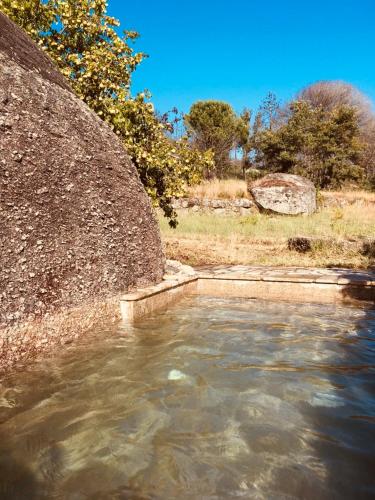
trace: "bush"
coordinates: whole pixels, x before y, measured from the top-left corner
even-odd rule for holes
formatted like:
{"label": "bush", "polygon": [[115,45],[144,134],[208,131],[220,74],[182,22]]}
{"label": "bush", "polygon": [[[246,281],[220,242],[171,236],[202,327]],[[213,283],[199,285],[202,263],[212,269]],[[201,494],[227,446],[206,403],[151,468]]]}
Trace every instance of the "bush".
{"label": "bush", "polygon": [[371,259],[375,259],[375,240],[369,240],[364,242],[363,241],[361,254],[370,258]]}
{"label": "bush", "polygon": [[247,182],[251,182],[256,180],[264,176],[264,172],[261,171],[261,170],[253,168],[250,168],[245,171],[245,179]]}

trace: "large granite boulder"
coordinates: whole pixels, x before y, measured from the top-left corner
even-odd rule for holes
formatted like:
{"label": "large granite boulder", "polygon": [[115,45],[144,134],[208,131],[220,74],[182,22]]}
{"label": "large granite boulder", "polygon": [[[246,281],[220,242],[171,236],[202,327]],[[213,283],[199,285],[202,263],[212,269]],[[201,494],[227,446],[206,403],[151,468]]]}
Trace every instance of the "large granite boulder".
{"label": "large granite boulder", "polygon": [[316,190],[313,183],[309,180],[297,175],[277,173],[267,175],[249,185],[249,191],[258,207],[262,210],[270,211],[282,214],[292,215],[303,214],[312,214],[316,209]]}
{"label": "large granite boulder", "polygon": [[133,287],[155,283],[163,279],[164,259],[158,226],[148,199],[135,168],[124,150],[120,140],[74,93],[50,60],[22,30],[0,12],[0,326],[0,347],[4,328],[47,316],[91,300],[114,296]]}

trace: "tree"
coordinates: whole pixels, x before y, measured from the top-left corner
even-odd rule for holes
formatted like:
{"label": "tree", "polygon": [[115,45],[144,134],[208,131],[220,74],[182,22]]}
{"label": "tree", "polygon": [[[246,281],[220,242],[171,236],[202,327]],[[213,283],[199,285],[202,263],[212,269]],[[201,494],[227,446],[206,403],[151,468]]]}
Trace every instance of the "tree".
{"label": "tree", "polygon": [[280,104],[275,94],[271,92],[269,92],[262,102],[259,109],[259,115],[261,119],[263,125],[270,130],[274,129],[276,125],[279,111],[280,107]]}
{"label": "tree", "polygon": [[38,0],[0,0],[0,9],[9,17],[27,32],[34,40],[38,42],[40,38],[40,33],[48,30],[55,20],[55,14],[51,4],[51,2],[45,2]]}
{"label": "tree", "polygon": [[45,49],[71,83],[76,93],[95,111],[101,116],[106,116],[115,112],[115,104],[125,103],[129,96],[131,74],[144,57],[143,53],[135,53],[129,43],[138,37],[137,33],[125,30],[123,36],[119,36],[116,31],[120,23],[106,14],[107,5],[105,0],[82,0],[78,3],[74,0],[28,0],[25,5],[24,0],[0,0],[1,9],[17,22]]}
{"label": "tree", "polygon": [[[257,150],[258,136],[265,130],[271,131],[280,125],[284,117],[281,112],[280,104],[275,94],[270,91],[262,101],[257,112],[256,113],[252,122],[250,115],[249,119],[248,136],[246,148],[246,154],[244,160],[244,174],[246,169],[250,175],[249,167],[257,167],[260,163],[259,159],[260,155],[258,150],[258,157],[256,157],[255,151]],[[258,170],[253,168],[252,175],[258,176],[259,174]]]}
{"label": "tree", "polygon": [[314,107],[305,101],[294,101],[289,106],[289,120],[274,130],[264,130],[258,134],[255,144],[256,156],[256,161],[259,166],[277,172],[295,173],[308,177],[319,187],[338,187],[350,180],[359,181],[364,173],[359,163],[362,147],[356,113],[353,108],[346,106],[339,106],[328,112],[321,107]]}
{"label": "tree", "polygon": [[249,154],[251,150],[252,145],[251,140],[251,124],[252,112],[249,108],[244,108],[240,116],[241,121],[239,127],[239,134],[238,145],[242,151],[242,166],[243,176],[245,177],[246,170],[249,166]]}
{"label": "tree", "polygon": [[193,142],[199,149],[203,151],[211,149],[214,153],[215,167],[213,174],[222,178],[230,162],[230,152],[243,140],[244,128],[244,122],[241,118],[237,117],[231,106],[225,102],[217,101],[199,101],[191,107],[189,114],[185,115],[185,123]]}
{"label": "tree", "polygon": [[368,182],[375,189],[375,117],[372,105],[370,99],[357,88],[347,82],[339,81],[320,81],[304,88],[298,95],[297,98],[308,102],[315,108],[320,107],[327,111],[331,111],[340,106],[349,106],[355,109],[362,142],[364,146],[359,162],[365,172]]}
{"label": "tree", "polygon": [[0,0],[0,8],[31,35],[56,63],[64,75],[69,79],[74,90],[122,139],[125,147],[137,167],[146,190],[153,200],[155,205],[159,205],[170,220],[171,225],[176,225],[176,214],[173,210],[171,204],[173,197],[181,195],[190,183],[197,181],[200,172],[213,164],[209,151],[201,153],[190,148],[188,141],[182,139],[175,144],[167,135],[170,125],[158,119],[154,112],[152,104],[148,100],[149,96],[142,93],[133,98],[130,93],[131,75],[144,58],[144,54],[135,52],[130,45],[139,35],[132,31],[125,31],[122,37],[118,33],[119,21],[107,15],[107,0],[12,0]]}
{"label": "tree", "polygon": [[327,111],[331,111],[340,106],[347,106],[352,107],[356,110],[358,121],[360,128],[366,127],[368,123],[374,121],[374,116],[370,99],[366,96],[358,89],[349,83],[341,81],[319,81],[302,89],[297,96],[297,100],[301,100],[309,102],[314,108],[321,107]]}

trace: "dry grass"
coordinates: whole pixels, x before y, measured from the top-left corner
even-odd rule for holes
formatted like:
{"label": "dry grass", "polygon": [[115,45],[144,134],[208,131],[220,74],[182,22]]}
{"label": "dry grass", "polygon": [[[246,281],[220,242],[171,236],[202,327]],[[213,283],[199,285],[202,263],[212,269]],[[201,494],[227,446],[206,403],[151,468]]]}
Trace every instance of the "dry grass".
{"label": "dry grass", "polygon": [[230,264],[278,266],[283,267],[295,266],[310,267],[334,267],[357,268],[371,268],[371,261],[359,253],[357,248],[345,249],[339,247],[335,252],[332,247],[324,251],[302,254],[287,250],[287,242],[281,242],[262,240],[246,242],[239,240],[222,240],[218,238],[207,239],[175,238],[167,237],[164,242],[168,258],[175,259],[190,265],[195,266]]}
{"label": "dry grass", "polygon": [[[179,227],[175,230],[169,228],[165,219],[161,219],[161,229],[168,257],[177,259],[193,265],[216,264],[257,264],[286,266],[290,265],[313,266],[369,267],[374,264],[373,258],[360,254],[364,240],[375,238],[375,204],[369,201],[338,208],[325,208],[310,217],[301,216],[293,217],[260,214],[256,213],[246,217],[235,216],[225,217],[221,215],[188,213],[179,215]],[[309,236],[328,240],[326,244],[322,245],[315,251],[303,254],[288,250],[287,245],[288,238],[296,236]]]}
{"label": "dry grass", "polygon": [[[240,179],[229,179],[221,180],[217,179],[212,181],[205,181],[199,185],[190,188],[188,193],[189,197],[216,199],[231,199],[248,197],[247,190],[247,186],[245,181]],[[342,191],[322,191],[320,194],[323,199],[347,201],[348,204],[357,203],[365,204],[370,203],[375,203],[375,192],[364,191],[362,190],[344,190]]]}
{"label": "dry grass", "polygon": [[189,188],[188,196],[198,198],[221,199],[232,199],[248,197],[246,183],[244,180],[236,179],[231,179],[221,180],[218,179],[210,181],[205,181],[196,186]]}
{"label": "dry grass", "polygon": [[362,204],[375,203],[375,192],[371,192],[362,190],[345,190],[341,191],[322,191],[321,195],[323,199],[344,200],[351,204],[355,203]]}

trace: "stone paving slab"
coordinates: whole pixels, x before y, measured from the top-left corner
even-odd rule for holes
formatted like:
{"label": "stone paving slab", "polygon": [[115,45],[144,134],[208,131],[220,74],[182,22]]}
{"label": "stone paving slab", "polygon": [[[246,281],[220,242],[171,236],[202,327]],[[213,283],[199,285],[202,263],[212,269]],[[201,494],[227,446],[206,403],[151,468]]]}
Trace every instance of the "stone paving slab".
{"label": "stone paving slab", "polygon": [[349,285],[375,286],[375,270],[357,270],[341,268],[329,268],[277,267],[233,265],[222,265],[218,266],[209,266],[196,268],[199,278],[212,279],[226,279],[279,282],[282,281],[288,282],[319,283]]}

